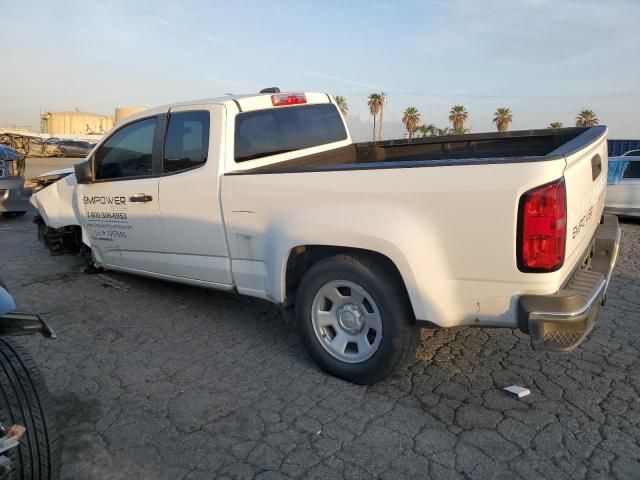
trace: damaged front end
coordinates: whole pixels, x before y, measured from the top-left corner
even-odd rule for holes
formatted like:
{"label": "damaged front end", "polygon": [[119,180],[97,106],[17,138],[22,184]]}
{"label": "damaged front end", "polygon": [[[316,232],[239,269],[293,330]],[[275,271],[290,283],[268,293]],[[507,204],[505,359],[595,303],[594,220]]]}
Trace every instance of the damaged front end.
{"label": "damaged front end", "polygon": [[64,169],[45,174],[28,180],[25,185],[33,191],[31,202],[39,211],[33,222],[38,226],[38,240],[44,244],[54,256],[67,253],[74,254],[82,252],[85,247],[83,243],[82,232],[78,218],[75,191],[77,186],[73,169]]}

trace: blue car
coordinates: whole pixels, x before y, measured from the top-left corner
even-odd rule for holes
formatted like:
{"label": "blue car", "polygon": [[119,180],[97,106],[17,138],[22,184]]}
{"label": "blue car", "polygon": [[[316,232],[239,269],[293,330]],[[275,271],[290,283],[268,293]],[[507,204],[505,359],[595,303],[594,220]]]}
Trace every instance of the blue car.
{"label": "blue car", "polygon": [[30,191],[24,187],[25,156],[14,149],[5,145],[0,145],[0,216],[20,216],[25,214],[28,208],[28,201],[30,197]]}

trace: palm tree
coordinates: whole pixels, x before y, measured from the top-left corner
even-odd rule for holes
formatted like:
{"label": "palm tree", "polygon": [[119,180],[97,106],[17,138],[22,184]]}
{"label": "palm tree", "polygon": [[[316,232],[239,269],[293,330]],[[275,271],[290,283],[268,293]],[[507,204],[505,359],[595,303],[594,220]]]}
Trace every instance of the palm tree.
{"label": "palm tree", "polygon": [[555,121],[557,122],[551,122],[548,127],[548,128],[552,129],[561,128],[563,127],[563,122],[559,122]]}
{"label": "palm tree", "polygon": [[346,117],[349,109],[348,106],[347,102],[345,97],[338,95],[334,97],[337,105],[342,115]]}
{"label": "palm tree", "polygon": [[445,136],[450,135],[453,133],[449,127],[446,127],[442,128],[436,128],[435,135],[438,136]]}
{"label": "palm tree", "polygon": [[377,93],[373,93],[369,95],[368,105],[370,112],[373,117],[373,142],[376,138],[376,117],[379,112],[381,107],[382,101],[381,95]]}
{"label": "palm tree", "polygon": [[413,136],[417,128],[421,118],[421,115],[415,107],[408,107],[403,114],[402,120],[408,133],[408,137],[410,140]]}
{"label": "palm tree", "polygon": [[594,111],[589,109],[584,109],[586,110],[582,110],[576,118],[576,127],[591,127],[599,124],[599,120],[596,115]]}
{"label": "palm tree", "polygon": [[381,101],[380,106],[380,120],[378,130],[378,140],[382,140],[383,120],[383,116],[384,106],[386,102],[386,95],[383,91],[380,94]]}
{"label": "palm tree", "polygon": [[454,105],[450,112],[449,119],[452,123],[454,130],[458,131],[462,131],[464,128],[464,124],[468,118],[468,113],[465,107],[461,105]]}
{"label": "palm tree", "polygon": [[430,136],[434,136],[436,135],[437,127],[433,124],[430,124],[426,125],[429,137]]}
{"label": "palm tree", "polygon": [[420,133],[420,136],[423,138],[431,136],[435,136],[437,129],[435,125],[433,124],[424,124],[417,127],[416,131]]}
{"label": "palm tree", "polygon": [[461,128],[457,129],[450,130],[452,129],[450,129],[448,134],[458,135],[462,135],[471,133],[471,129],[467,128]]}
{"label": "palm tree", "polygon": [[512,121],[512,113],[510,109],[505,107],[501,107],[496,110],[493,121],[496,125],[498,131],[503,132],[507,130]]}

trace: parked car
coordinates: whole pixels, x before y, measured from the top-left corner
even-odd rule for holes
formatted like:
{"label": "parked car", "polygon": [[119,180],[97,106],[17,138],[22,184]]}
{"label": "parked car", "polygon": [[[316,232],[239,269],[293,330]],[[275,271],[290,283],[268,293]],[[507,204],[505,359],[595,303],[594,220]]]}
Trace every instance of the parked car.
{"label": "parked car", "polygon": [[54,156],[59,157],[63,156],[62,149],[60,143],[60,139],[56,138],[50,138],[43,142],[42,153],[43,156],[48,157]]}
{"label": "parked car", "polygon": [[636,150],[625,153],[622,157],[610,157],[609,164],[608,184],[605,205],[605,212],[627,217],[636,217],[640,218],[640,150]]}
{"label": "parked car", "polygon": [[88,154],[91,149],[91,144],[85,141],[69,140],[59,140],[58,143],[61,151],[59,156],[68,157],[77,157],[84,158]]}
{"label": "parked car", "polygon": [[48,338],[55,338],[54,332],[38,315],[15,312],[16,306],[6,287],[0,282],[0,366],[0,458],[0,478],[16,480],[55,480],[59,478],[60,470],[60,445],[54,417],[52,401],[39,369],[25,349],[8,337],[13,336],[39,333]]}
{"label": "parked car", "polygon": [[606,126],[465,135],[354,144],[332,96],[322,93],[281,93],[274,89],[257,94],[181,103],[146,111],[130,117],[101,141],[90,157],[70,170],[58,172],[31,200],[39,212],[39,237],[54,253],[88,251],[98,267],[265,298],[295,315],[298,331],[309,354],[325,371],[357,383],[373,383],[383,379],[412,356],[419,341],[419,327],[483,326],[517,328],[529,334],[535,350],[568,352],[581,343],[596,322],[617,254],[621,231],[614,216],[602,217],[607,167]]}
{"label": "parked car", "polygon": [[25,156],[14,149],[5,145],[0,145],[0,215],[5,217],[12,216],[20,216],[25,214],[29,205],[28,200],[30,196],[30,191],[24,187]]}

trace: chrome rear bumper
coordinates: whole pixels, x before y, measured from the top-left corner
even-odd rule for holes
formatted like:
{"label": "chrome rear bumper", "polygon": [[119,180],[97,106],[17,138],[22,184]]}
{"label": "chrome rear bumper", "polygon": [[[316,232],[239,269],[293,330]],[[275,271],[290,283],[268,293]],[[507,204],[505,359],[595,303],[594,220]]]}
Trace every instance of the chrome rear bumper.
{"label": "chrome rear bumper", "polygon": [[551,295],[524,295],[519,298],[519,328],[530,335],[533,349],[556,352],[567,352],[576,348],[586,337],[596,323],[600,309],[604,302],[611,275],[617,260],[621,236],[621,232],[616,216],[605,215],[596,232],[588,265],[577,270],[562,289]]}

